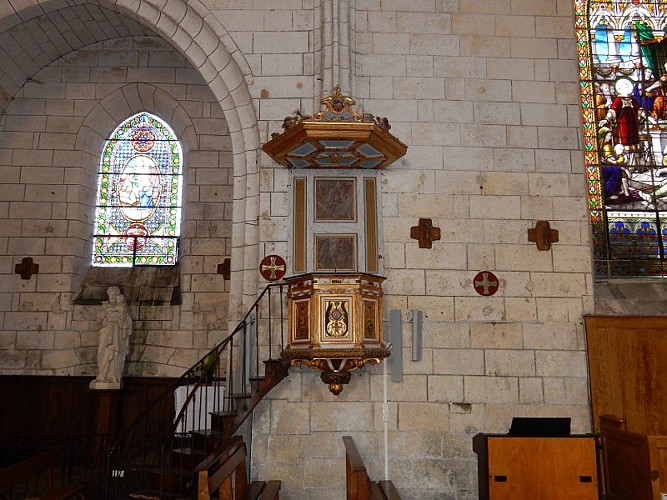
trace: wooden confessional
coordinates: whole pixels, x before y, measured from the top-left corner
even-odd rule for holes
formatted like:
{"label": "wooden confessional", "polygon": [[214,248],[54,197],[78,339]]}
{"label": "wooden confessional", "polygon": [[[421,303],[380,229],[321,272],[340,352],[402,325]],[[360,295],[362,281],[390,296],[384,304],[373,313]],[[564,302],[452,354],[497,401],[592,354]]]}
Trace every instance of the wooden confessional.
{"label": "wooden confessional", "polygon": [[585,320],[594,430],[600,434],[602,443],[601,460],[606,500],[662,500],[663,494],[667,494],[667,317],[654,317],[587,316]]}

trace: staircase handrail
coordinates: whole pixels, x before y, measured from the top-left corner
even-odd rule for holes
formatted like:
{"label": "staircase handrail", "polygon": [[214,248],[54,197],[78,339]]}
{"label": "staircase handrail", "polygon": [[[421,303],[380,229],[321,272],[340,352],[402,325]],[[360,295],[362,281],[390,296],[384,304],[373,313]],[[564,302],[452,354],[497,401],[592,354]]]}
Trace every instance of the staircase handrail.
{"label": "staircase handrail", "polygon": [[268,284],[260,294],[232,332],[207,353],[203,356],[191,367],[175,381],[146,408],[143,413],[133,420],[118,437],[109,448],[108,454],[111,456],[120,445],[135,429],[145,418],[165,397],[169,396],[186,381],[196,379],[193,390],[189,393],[172,427],[174,431],[180,424],[188,404],[192,399],[197,390],[205,383],[207,375],[203,370],[198,376],[194,376],[198,369],[210,355],[214,354],[218,357],[223,350],[229,345],[237,334],[242,331],[245,332],[248,325],[248,320],[264,296],[271,288],[281,288],[287,286],[283,281]]}

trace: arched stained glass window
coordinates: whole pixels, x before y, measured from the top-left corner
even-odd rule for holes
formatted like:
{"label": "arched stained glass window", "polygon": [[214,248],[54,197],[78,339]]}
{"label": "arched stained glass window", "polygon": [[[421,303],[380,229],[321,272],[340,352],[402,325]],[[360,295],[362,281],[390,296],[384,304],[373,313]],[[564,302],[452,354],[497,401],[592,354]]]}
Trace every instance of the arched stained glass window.
{"label": "arched stained glass window", "polygon": [[576,28],[584,129],[585,153],[590,219],[593,231],[595,271],[598,279],[621,277],[667,277],[667,0],[575,0]]}
{"label": "arched stained glass window", "polygon": [[177,262],[181,204],[182,180],[182,149],[175,135],[169,126],[156,116],[143,112],[127,119],[117,127],[105,145],[100,163],[93,252],[93,266],[173,265]]}

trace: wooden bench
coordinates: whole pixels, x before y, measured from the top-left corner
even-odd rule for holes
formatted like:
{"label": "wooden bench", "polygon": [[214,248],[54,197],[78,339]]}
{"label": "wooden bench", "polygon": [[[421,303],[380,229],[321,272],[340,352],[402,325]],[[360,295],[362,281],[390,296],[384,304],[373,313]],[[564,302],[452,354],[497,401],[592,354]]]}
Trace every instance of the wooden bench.
{"label": "wooden bench", "polygon": [[214,497],[223,500],[279,500],[280,480],[266,481],[255,481],[249,484],[247,479],[246,458],[247,453],[245,444],[241,438],[237,437],[227,449],[220,453],[215,453],[210,456],[195,469],[198,475],[198,500],[209,500]]}
{"label": "wooden bench", "polygon": [[392,482],[388,480],[379,481],[377,482],[370,480],[364,464],[359,452],[351,436],[343,436],[343,440],[346,452],[346,486],[347,500],[400,500],[401,498]]}
{"label": "wooden bench", "polygon": [[15,494],[19,494],[28,500],[65,500],[73,497],[84,498],[82,485],[55,485],[54,480],[54,474],[53,470],[59,466],[60,452],[56,449],[52,449],[0,470],[0,499],[10,499]]}

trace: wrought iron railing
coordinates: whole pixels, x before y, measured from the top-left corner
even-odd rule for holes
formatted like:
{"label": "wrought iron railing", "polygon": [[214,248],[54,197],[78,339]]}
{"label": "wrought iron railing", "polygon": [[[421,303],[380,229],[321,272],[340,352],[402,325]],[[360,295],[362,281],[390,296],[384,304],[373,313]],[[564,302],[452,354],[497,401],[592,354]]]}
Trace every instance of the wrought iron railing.
{"label": "wrought iron railing", "polygon": [[287,284],[278,283],[268,285],[233,331],[221,342],[189,369],[167,390],[147,407],[145,411],[104,450],[103,460],[86,482],[87,498],[113,499],[142,498],[147,499],[194,498],[196,494],[196,479],[193,473],[195,467],[207,454],[223,444],[226,437],[237,429],[227,427],[223,430],[212,428],[221,417],[233,415],[233,425],[237,427],[251,412],[258,401],[252,391],[258,391],[257,381],[265,379],[267,362],[278,362],[287,332]]}

